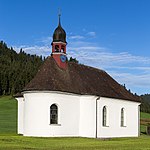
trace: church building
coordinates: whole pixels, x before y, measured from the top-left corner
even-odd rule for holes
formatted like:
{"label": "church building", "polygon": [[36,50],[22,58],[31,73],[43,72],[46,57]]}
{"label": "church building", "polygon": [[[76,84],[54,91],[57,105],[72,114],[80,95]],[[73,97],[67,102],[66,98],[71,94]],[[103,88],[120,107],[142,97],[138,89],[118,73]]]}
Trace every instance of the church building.
{"label": "church building", "polygon": [[125,137],[135,137],[139,136],[140,131],[140,102],[139,98],[128,91],[121,85],[114,80],[109,74],[102,70],[73,62],[68,61],[67,56],[67,50],[66,33],[64,29],[62,28],[59,15],[59,21],[58,26],[55,30],[53,36],[51,56],[48,57],[40,68],[35,76],[22,91],[22,96],[16,96],[18,103],[18,134],[22,134],[23,136],[44,137],[77,137],[100,138]]}

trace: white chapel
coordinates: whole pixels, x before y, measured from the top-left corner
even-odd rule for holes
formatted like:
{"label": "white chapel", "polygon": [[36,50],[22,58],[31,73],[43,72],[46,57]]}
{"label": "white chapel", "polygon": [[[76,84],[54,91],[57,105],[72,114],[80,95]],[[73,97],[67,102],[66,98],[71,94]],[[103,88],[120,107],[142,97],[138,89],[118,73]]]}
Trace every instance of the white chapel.
{"label": "white chapel", "polygon": [[100,138],[123,137],[135,137],[139,136],[140,124],[140,101],[138,97],[132,94],[117,82],[109,75],[105,71],[73,62],[68,61],[67,56],[67,50],[66,33],[64,29],[62,28],[59,15],[59,21],[58,26],[55,30],[53,36],[51,56],[48,57],[38,71],[36,75],[27,85],[23,90],[21,95],[16,96],[18,103],[18,134],[22,134],[23,136],[44,137],[79,137]]}

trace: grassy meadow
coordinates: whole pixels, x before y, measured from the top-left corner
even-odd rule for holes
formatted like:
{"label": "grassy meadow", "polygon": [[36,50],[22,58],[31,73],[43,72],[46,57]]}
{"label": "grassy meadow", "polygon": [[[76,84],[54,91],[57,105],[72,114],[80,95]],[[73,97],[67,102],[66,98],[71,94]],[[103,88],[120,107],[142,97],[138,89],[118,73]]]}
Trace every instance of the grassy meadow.
{"label": "grassy meadow", "polygon": [[84,138],[35,138],[31,137],[13,136],[6,136],[2,135],[4,136],[0,136],[0,149],[5,150],[21,150],[25,149],[46,150],[146,150],[150,149],[150,138],[147,136],[143,136],[139,138],[120,138],[105,140],[94,139]]}
{"label": "grassy meadow", "polygon": [[98,149],[107,150],[146,150],[150,149],[150,136],[146,136],[146,127],[150,122],[150,114],[145,113],[141,113],[141,136],[138,138],[121,138],[105,139],[101,139],[79,138],[42,138],[24,137],[16,134],[17,130],[16,132],[17,120],[17,101],[11,97],[10,96],[0,97],[0,150],[26,150],[30,149],[41,150],[90,150],[100,150]]}
{"label": "grassy meadow", "polygon": [[13,98],[10,96],[6,96],[4,97],[0,97],[0,134],[7,134],[5,133],[9,134],[11,133],[13,134],[17,132],[17,101]]}

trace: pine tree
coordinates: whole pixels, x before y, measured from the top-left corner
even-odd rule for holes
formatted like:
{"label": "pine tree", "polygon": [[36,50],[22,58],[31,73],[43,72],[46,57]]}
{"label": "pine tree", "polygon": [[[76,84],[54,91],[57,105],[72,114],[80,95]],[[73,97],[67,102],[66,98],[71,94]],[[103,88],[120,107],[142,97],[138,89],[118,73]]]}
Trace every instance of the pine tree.
{"label": "pine tree", "polygon": [[17,54],[12,47],[10,48],[7,47],[7,44],[2,41],[0,43],[0,95],[14,94],[21,91],[28,82],[33,78],[37,71],[40,65],[43,63],[42,56],[33,55],[27,54],[22,50],[24,49],[20,49],[20,52]]}

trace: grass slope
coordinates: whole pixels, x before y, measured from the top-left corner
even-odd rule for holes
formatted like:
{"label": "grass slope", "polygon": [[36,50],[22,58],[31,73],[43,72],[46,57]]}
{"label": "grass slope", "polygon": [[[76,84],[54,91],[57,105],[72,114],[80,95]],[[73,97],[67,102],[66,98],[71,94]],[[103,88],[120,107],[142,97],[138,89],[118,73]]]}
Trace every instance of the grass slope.
{"label": "grass slope", "polygon": [[17,121],[17,101],[13,98],[10,96],[6,96],[4,97],[0,97],[0,134],[12,133],[16,133]]}
{"label": "grass slope", "polygon": [[[0,150],[22,150],[26,149],[45,150],[60,150],[58,149],[65,150],[100,150],[98,149],[107,150],[131,150],[129,149],[136,150],[146,150],[150,149],[150,137],[145,135],[143,135],[138,138],[118,138],[103,140],[98,139],[82,138],[41,138],[25,137],[17,135],[16,134],[16,129],[17,105],[17,101],[9,96],[7,97],[1,97],[0,100]],[[150,118],[150,114],[145,113],[141,113],[141,118],[144,119],[148,119]]]}
{"label": "grass slope", "polygon": [[150,114],[148,113],[141,112],[140,115],[141,119],[150,119]]}
{"label": "grass slope", "polygon": [[21,150],[26,149],[45,150],[121,150],[146,150],[150,149],[150,138],[147,136],[143,136],[139,138],[118,138],[106,140],[95,139],[83,138],[35,138],[31,137],[15,136],[0,136],[0,149],[5,150]]}

